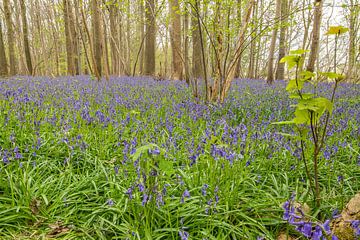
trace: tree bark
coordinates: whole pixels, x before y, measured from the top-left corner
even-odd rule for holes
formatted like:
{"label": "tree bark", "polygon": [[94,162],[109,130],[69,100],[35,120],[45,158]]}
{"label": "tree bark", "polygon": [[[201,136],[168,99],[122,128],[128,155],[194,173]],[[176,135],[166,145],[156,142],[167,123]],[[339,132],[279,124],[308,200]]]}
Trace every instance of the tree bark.
{"label": "tree bark", "polygon": [[26,15],[26,9],[24,0],[20,0],[21,12],[22,19],[23,33],[24,51],[25,51],[26,63],[28,72],[31,76],[33,74],[33,70],[32,63],[31,55],[29,43],[28,32],[28,27]]}
{"label": "tree bark", "polygon": [[70,8],[68,0],[63,0],[63,11],[64,15],[65,35],[66,46],[67,60],[67,73],[70,75],[75,75],[75,62],[73,56],[75,50],[73,46],[72,36],[72,32],[70,29],[70,17],[69,8]]}
{"label": "tree bark", "polygon": [[188,35],[189,27],[189,15],[187,11],[186,10],[184,17],[184,28],[183,26],[184,32],[184,63],[185,79],[187,84],[189,85],[190,83],[189,62],[189,39]]}
{"label": "tree bark", "polygon": [[192,9],[191,30],[192,28],[192,76],[196,79],[200,78],[203,76],[202,72],[202,68],[201,61],[202,63],[201,56],[201,40],[200,36],[196,17],[198,13],[196,13],[195,9]]}
{"label": "tree bark", "polygon": [[349,21],[349,39],[348,58],[347,78],[351,80],[354,76],[353,70],[356,62],[356,44],[355,44],[357,33],[358,35],[358,29],[355,28],[356,22],[357,18],[358,20],[358,15],[360,11],[360,10],[355,9],[360,6],[355,6],[354,1],[355,0],[350,0],[351,8],[350,6]]}
{"label": "tree bark", "polygon": [[170,32],[170,36],[172,51],[172,73],[171,75],[172,79],[176,80],[180,80],[184,77],[182,77],[183,67],[181,52],[181,17],[179,13],[180,9],[178,0],[170,0],[169,8],[171,23]]}
{"label": "tree bark", "polygon": [[314,7],[314,17],[312,34],[312,38],[311,49],[308,61],[307,67],[307,71],[309,71],[313,72],[315,69],[315,63],[318,56],[319,49],[320,29],[322,14],[322,9],[323,1],[321,0],[315,0]]}
{"label": "tree bark", "polygon": [[7,62],[5,51],[5,49],[3,37],[2,28],[2,23],[0,19],[0,76],[6,76],[8,75]]}
{"label": "tree bark", "polygon": [[278,28],[278,21],[280,16],[281,10],[281,0],[277,0],[276,3],[275,17],[274,21],[275,23],[274,28],[272,34],[270,46],[269,51],[268,65],[267,78],[267,82],[268,84],[272,84],[274,80],[274,72],[273,74],[274,69],[275,51],[276,43]]}
{"label": "tree bark", "polygon": [[15,45],[14,32],[12,22],[12,20],[9,0],[3,0],[4,6],[5,19],[7,27],[7,34],[9,62],[10,68],[10,75],[16,75],[17,73],[17,64],[15,54]]}
{"label": "tree bark", "polygon": [[111,73],[115,75],[120,75],[119,68],[119,55],[117,49],[117,45],[119,42],[119,38],[118,29],[117,25],[119,24],[118,21],[118,16],[119,12],[117,7],[114,5],[115,1],[109,6],[109,10],[110,30],[110,44],[111,54],[110,52],[111,58]]}
{"label": "tree bark", "polygon": [[226,73],[224,75],[224,82],[220,98],[220,102],[223,103],[227,94],[227,93],[230,88],[232,80],[233,81],[236,71],[236,67],[241,56],[243,45],[245,40],[245,36],[250,18],[253,6],[256,4],[254,0],[249,0],[246,7],[246,12],[245,10],[244,15],[242,18],[242,26],[240,31],[233,58],[230,63]]}
{"label": "tree bark", "polygon": [[155,0],[146,0],[146,7],[145,16],[146,26],[145,59],[145,75],[152,76],[156,75],[155,74],[155,43],[156,39],[155,6]]}
{"label": "tree bark", "polygon": [[101,21],[100,14],[100,8],[98,2],[98,0],[92,0],[92,10],[93,14],[92,19],[92,23],[93,33],[92,31],[93,39],[93,46],[94,58],[95,62],[94,63],[97,74],[97,78],[100,82],[102,74],[102,34],[100,22]]}
{"label": "tree bark", "polygon": [[286,46],[287,48],[286,41],[286,36],[287,26],[286,21],[287,23],[288,9],[288,0],[282,0],[281,7],[281,26],[280,31],[279,48],[278,65],[276,73],[276,79],[278,79],[283,80],[285,76],[284,77],[285,71],[285,63],[280,63],[280,61],[286,54]]}

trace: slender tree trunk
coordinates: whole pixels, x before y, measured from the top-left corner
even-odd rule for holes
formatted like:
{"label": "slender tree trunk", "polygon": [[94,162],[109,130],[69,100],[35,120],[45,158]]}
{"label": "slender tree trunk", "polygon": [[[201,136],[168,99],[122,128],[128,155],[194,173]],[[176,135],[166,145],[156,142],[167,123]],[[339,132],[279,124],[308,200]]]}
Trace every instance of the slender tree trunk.
{"label": "slender tree trunk", "polygon": [[92,10],[93,14],[92,19],[92,23],[93,33],[92,31],[93,37],[93,47],[95,63],[96,72],[99,73],[97,77],[99,81],[101,80],[102,72],[102,34],[100,22],[101,22],[100,13],[100,9],[99,4],[97,0],[92,0]]}
{"label": "slender tree trunk", "polygon": [[286,47],[287,49],[286,40],[287,23],[288,9],[288,0],[282,0],[281,7],[281,26],[280,31],[279,48],[278,65],[276,73],[276,79],[280,79],[283,80],[285,76],[284,77],[285,71],[285,63],[280,63],[280,61],[286,54]]}
{"label": "slender tree trunk", "polygon": [[[356,61],[356,53],[355,42],[358,31],[358,29],[355,29],[355,26],[358,15],[360,11],[356,9],[356,6],[354,6],[354,0],[350,0],[351,8],[350,6],[349,23],[349,39],[348,58],[347,78],[351,80],[354,76],[353,71]],[[357,7],[360,8],[358,5]]]}
{"label": "slender tree trunk", "polygon": [[[73,51],[71,57],[72,58],[73,70],[75,75],[79,75],[80,71],[79,66],[79,53],[78,55],[79,49],[78,34],[76,30],[75,23],[75,18],[72,5],[71,2],[71,0],[68,0],[68,14],[69,26],[71,38],[71,43]],[[77,1],[79,0],[74,0]]]}
{"label": "slender tree trunk", "polygon": [[275,19],[274,18],[275,23],[274,28],[272,34],[269,52],[268,65],[267,78],[267,82],[268,84],[272,84],[274,80],[274,72],[273,74],[274,69],[275,51],[276,43],[278,28],[278,23],[277,23],[279,19],[281,11],[281,0],[277,0],[276,2]]}
{"label": "slender tree trunk", "polygon": [[145,54],[145,75],[152,76],[156,75],[155,74],[155,42],[156,38],[155,7],[155,0],[146,0],[146,9],[145,13],[146,25],[146,33]]}
{"label": "slender tree trunk", "polygon": [[178,0],[170,0],[169,8],[171,22],[170,26],[170,36],[172,51],[172,79],[179,80],[183,79],[182,74],[183,66],[182,62],[181,49],[181,17],[179,13],[180,9]]}
{"label": "slender tree trunk", "polygon": [[[238,22],[241,23],[242,21],[242,0],[237,0],[237,15],[236,17]],[[241,55],[240,57],[240,62],[239,60],[236,67],[235,76],[233,77],[238,78],[239,78],[241,74]],[[241,29],[241,26],[240,27]]]}
{"label": "slender tree trunk", "polygon": [[256,21],[258,5],[255,5],[257,6],[253,8],[253,13],[252,13],[254,21],[251,28],[251,42],[250,46],[249,63],[248,72],[247,77],[250,79],[254,79],[255,62],[256,42],[256,32],[255,21]]}
{"label": "slender tree trunk", "polygon": [[239,35],[235,50],[235,53],[230,63],[227,71],[224,75],[224,81],[223,87],[221,92],[220,101],[221,103],[224,102],[225,98],[233,80],[236,72],[236,67],[238,63],[240,60],[242,50],[245,38],[245,36],[248,26],[253,6],[256,4],[255,0],[249,0],[246,7],[246,12],[245,10],[244,15],[242,18],[242,26]]}
{"label": "slender tree trunk", "polygon": [[31,56],[29,43],[28,34],[28,27],[26,15],[26,9],[25,5],[24,0],[20,0],[21,11],[23,30],[23,38],[25,55],[26,59],[27,69],[29,74],[32,75],[33,73],[32,61]]}
{"label": "slender tree trunk", "polygon": [[185,79],[187,84],[189,85],[190,83],[189,62],[189,39],[188,35],[189,27],[189,15],[187,11],[186,10],[184,17],[184,28],[183,26],[184,32],[184,61]]}
{"label": "slender tree trunk", "polygon": [[10,71],[10,75],[16,75],[17,73],[17,64],[15,54],[15,44],[14,33],[13,29],[10,5],[9,0],[3,0],[5,17],[7,28],[7,35],[8,45],[9,57]]}
{"label": "slender tree trunk", "polygon": [[140,44],[139,69],[139,73],[141,76],[144,72],[144,51],[143,40],[145,36],[144,25],[144,4],[143,0],[139,0],[139,19],[140,17],[139,25],[139,29],[141,45]]}
{"label": "slender tree trunk", "polygon": [[191,29],[192,31],[192,75],[195,79],[199,79],[203,76],[202,72],[201,47],[201,40],[200,36],[196,17],[198,13],[196,13],[195,9],[192,9]]}
{"label": "slender tree trunk", "polygon": [[63,0],[64,15],[65,35],[66,44],[67,62],[67,71],[69,75],[75,75],[75,64],[73,56],[75,49],[73,48],[72,33],[70,29],[70,15],[69,11],[70,9],[68,0]]}
{"label": "slender tree trunk", "polygon": [[129,0],[128,0],[127,7],[127,26],[126,24],[127,30],[127,35],[126,33],[127,39],[127,59],[127,75],[131,75],[132,58],[131,57],[131,42],[132,40],[131,35],[132,37],[131,28],[131,13],[130,4],[131,4]]}
{"label": "slender tree trunk", "polygon": [[315,66],[316,60],[318,56],[319,49],[320,29],[322,14],[322,9],[323,1],[321,0],[315,0],[314,7],[314,17],[312,34],[312,38],[311,49],[309,57],[307,66],[307,70],[312,72],[315,70]]}
{"label": "slender tree trunk", "polygon": [[109,10],[110,30],[110,46],[111,54],[110,52],[111,58],[111,73],[115,75],[120,75],[119,68],[119,55],[117,49],[117,44],[119,43],[118,26],[118,16],[119,12],[117,7],[114,4],[115,2],[109,6]]}
{"label": "slender tree trunk", "polygon": [[[310,10],[308,10],[307,20],[305,17],[305,13],[306,7],[307,2],[304,1],[302,6],[303,8],[302,13],[303,17],[304,33],[302,45],[302,49],[307,49],[309,33],[309,29],[311,22],[311,17]],[[301,61],[299,67],[300,71],[304,70],[303,69],[304,61]],[[302,54],[302,59],[305,59],[305,54]]]}
{"label": "slender tree trunk", "polygon": [[2,29],[2,23],[0,18],[0,76],[6,76],[8,75],[7,62],[6,56],[4,43]]}
{"label": "slender tree trunk", "polygon": [[210,85],[210,97],[211,101],[217,101],[219,96],[218,97],[220,86],[220,82],[222,81],[223,75],[222,69],[224,56],[223,55],[223,31],[222,33],[223,25],[222,16],[221,12],[222,8],[221,2],[216,2],[216,10],[214,20],[214,32],[216,40],[215,42],[214,57],[215,65],[214,63],[215,69],[214,67],[215,72],[214,81],[212,85],[211,87]]}

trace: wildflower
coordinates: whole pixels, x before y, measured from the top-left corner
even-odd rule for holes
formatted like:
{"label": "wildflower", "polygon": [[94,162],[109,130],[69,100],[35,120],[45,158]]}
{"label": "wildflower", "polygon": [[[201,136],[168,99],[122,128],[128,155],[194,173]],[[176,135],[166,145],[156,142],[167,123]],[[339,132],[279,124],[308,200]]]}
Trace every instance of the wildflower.
{"label": "wildflower", "polygon": [[149,196],[145,193],[146,194],[143,194],[142,206],[144,206],[148,201]]}
{"label": "wildflower", "polygon": [[120,174],[119,173],[119,166],[114,166],[114,170],[116,175]]}
{"label": "wildflower", "polygon": [[183,230],[181,230],[179,231],[179,235],[181,239],[182,240],[188,240],[189,238],[189,233]]}
{"label": "wildflower", "polygon": [[330,220],[326,220],[324,224],[323,225],[324,231],[325,229],[326,234],[330,234],[331,233],[330,224]]}
{"label": "wildflower", "polygon": [[191,196],[190,197],[190,193],[187,189],[183,192],[181,200],[181,203],[184,203],[184,199],[186,198],[190,198]]}
{"label": "wildflower", "polygon": [[209,184],[204,184],[201,190],[203,196],[206,196],[207,194],[207,192],[206,191],[209,186],[207,185]]}
{"label": "wildflower", "polygon": [[108,199],[107,202],[106,202],[108,206],[112,207],[114,205],[114,201],[112,199]]}
{"label": "wildflower", "polygon": [[126,192],[126,193],[131,201],[132,198],[133,200],[133,194],[132,196],[133,192],[133,187],[129,187]]}
{"label": "wildflower", "polygon": [[315,229],[315,230],[312,235],[312,239],[315,240],[320,240],[323,235],[322,230],[320,226],[316,226]]}

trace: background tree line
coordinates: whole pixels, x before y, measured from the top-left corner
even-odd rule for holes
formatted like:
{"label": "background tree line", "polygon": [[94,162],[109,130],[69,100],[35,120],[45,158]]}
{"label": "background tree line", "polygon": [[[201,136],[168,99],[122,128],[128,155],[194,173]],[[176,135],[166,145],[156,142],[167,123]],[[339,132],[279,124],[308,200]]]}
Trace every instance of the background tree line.
{"label": "background tree line", "polygon": [[0,6],[0,76],[23,75],[45,75],[49,76],[91,74],[99,79],[113,75],[143,75],[161,78],[184,79],[191,85],[197,95],[198,79],[205,79],[207,99],[221,98],[221,94],[233,77],[252,78],[264,78],[270,83],[275,79],[284,79],[288,74],[280,60],[291,49],[301,48],[310,50],[301,68],[311,70],[326,70],[331,68],[333,40],[323,33],[331,25],[343,25],[351,29],[339,49],[339,71],[345,72],[351,80],[358,81],[360,69],[360,19],[360,7],[359,0],[346,0],[339,4],[333,1],[317,0],[292,1],[284,0],[102,0],[2,0]]}

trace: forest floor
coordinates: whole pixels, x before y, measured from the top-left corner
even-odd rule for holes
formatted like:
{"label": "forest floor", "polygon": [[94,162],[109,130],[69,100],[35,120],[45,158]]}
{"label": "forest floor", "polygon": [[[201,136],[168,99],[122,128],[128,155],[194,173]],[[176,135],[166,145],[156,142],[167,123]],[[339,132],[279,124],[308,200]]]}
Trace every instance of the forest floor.
{"label": "forest floor", "polygon": [[[300,156],[299,143],[279,133],[292,133],[292,128],[270,124],[278,121],[289,120],[294,112],[285,90],[285,83],[280,81],[271,86],[260,80],[238,80],[234,82],[226,102],[222,105],[197,103],[184,82],[158,81],[142,78],[113,78],[108,82],[97,82],[86,76],[50,78],[43,77],[18,77],[0,81],[0,239],[240,239],[274,239],[281,231],[299,236],[298,232],[283,220],[284,210],[282,206],[292,195],[297,202],[305,203],[313,209],[312,196]],[[315,214],[321,212],[322,220],[330,219],[337,208],[340,212],[360,188],[360,87],[349,84],[340,84],[324,150],[321,154],[319,163],[322,206]],[[327,95],[330,84],[319,84],[319,95]],[[311,156],[311,149],[307,149],[306,156]]]}

